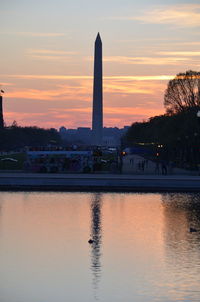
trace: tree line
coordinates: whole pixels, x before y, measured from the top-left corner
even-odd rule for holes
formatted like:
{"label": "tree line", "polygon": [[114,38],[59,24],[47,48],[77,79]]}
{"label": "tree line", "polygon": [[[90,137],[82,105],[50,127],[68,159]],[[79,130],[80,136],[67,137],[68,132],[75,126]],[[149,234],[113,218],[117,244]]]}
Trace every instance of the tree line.
{"label": "tree line", "polygon": [[56,129],[53,128],[49,129],[45,129],[34,126],[35,127],[24,127],[18,126],[16,122],[14,121],[12,125],[8,127],[4,127],[4,128],[0,130],[0,151],[19,150],[25,147],[26,146],[35,146],[33,147],[42,146],[46,146],[50,144],[55,144],[59,145],[60,143],[60,136]]}
{"label": "tree line", "polygon": [[166,113],[163,115],[152,117],[147,122],[133,123],[123,140],[124,146],[133,146],[142,143],[144,143],[153,149],[155,159],[156,158],[162,160],[162,159],[173,162],[180,167],[197,169],[200,162],[200,118],[197,113],[200,111],[200,72],[190,71],[185,71],[187,72],[177,74],[173,80],[169,81],[164,97],[164,105],[166,109]]}

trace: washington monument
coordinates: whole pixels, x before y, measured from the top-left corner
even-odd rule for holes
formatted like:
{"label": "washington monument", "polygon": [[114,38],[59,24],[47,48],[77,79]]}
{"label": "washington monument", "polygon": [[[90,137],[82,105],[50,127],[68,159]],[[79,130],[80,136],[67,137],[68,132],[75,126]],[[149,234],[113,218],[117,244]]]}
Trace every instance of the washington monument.
{"label": "washington monument", "polygon": [[92,127],[92,145],[100,146],[102,145],[103,137],[103,97],[102,76],[102,43],[99,32],[98,34],[95,41],[94,63],[94,72],[93,93],[93,106]]}

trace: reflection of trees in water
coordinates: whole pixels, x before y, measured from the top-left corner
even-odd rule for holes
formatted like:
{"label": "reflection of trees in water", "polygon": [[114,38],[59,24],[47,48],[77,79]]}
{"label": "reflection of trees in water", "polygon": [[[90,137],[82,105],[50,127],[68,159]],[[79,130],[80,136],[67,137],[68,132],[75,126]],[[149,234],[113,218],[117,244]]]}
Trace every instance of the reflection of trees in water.
{"label": "reflection of trees in water", "polygon": [[165,212],[169,212],[172,216],[176,213],[177,214],[175,215],[183,213],[186,218],[189,226],[193,225],[195,227],[200,228],[200,194],[196,193],[171,193],[167,194],[163,194],[162,197],[163,204],[165,211]]}
{"label": "reflection of trees in water", "polygon": [[168,291],[171,297],[171,301],[195,301],[199,301],[199,291],[198,291],[200,279],[200,231],[196,233],[190,233],[188,229],[192,226],[200,230],[200,194],[194,193],[195,194],[189,193],[171,193],[167,194],[162,194],[163,218],[164,225],[163,229],[164,257],[164,272],[166,272],[161,279],[161,286],[165,287],[165,292]]}
{"label": "reflection of trees in water", "polygon": [[102,237],[101,232],[101,214],[102,198],[101,193],[97,193],[92,195],[91,206],[91,238],[95,241],[91,245],[91,267],[93,274],[93,285],[95,292],[95,298],[97,299],[96,291],[98,290],[98,286],[100,281],[101,271],[101,260],[100,262],[101,254],[101,249],[100,251],[101,245],[101,241]]}
{"label": "reflection of trees in water", "polygon": [[[200,261],[199,249],[200,249],[200,194],[194,193],[171,193],[167,194],[162,194],[162,202],[164,213],[164,233],[165,251],[167,252],[168,258],[172,262],[183,265],[184,262],[187,263],[191,261],[191,257],[194,261]],[[199,232],[195,233],[190,233],[189,228],[193,227],[199,230]]]}

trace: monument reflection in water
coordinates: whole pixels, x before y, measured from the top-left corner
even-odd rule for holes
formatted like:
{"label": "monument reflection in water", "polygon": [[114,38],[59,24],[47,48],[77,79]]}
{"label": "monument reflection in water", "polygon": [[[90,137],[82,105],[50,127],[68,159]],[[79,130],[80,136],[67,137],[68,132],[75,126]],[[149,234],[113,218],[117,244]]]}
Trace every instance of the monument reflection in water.
{"label": "monument reflection in water", "polygon": [[[200,232],[189,233],[190,226],[200,230],[200,194],[181,194],[91,193],[5,192],[0,192],[0,302],[33,302],[37,301],[50,302],[81,302],[108,301],[145,302],[149,301],[170,302],[180,301],[189,302],[199,301],[200,295]],[[94,240],[93,245],[88,243],[89,238]]]}
{"label": "monument reflection in water", "polygon": [[91,205],[91,237],[94,241],[91,245],[91,267],[93,274],[93,282],[94,294],[96,299],[98,298],[97,294],[98,290],[98,286],[100,281],[101,273],[101,242],[102,238],[101,231],[101,208],[102,204],[101,197],[101,193],[97,193],[93,195],[92,194]]}

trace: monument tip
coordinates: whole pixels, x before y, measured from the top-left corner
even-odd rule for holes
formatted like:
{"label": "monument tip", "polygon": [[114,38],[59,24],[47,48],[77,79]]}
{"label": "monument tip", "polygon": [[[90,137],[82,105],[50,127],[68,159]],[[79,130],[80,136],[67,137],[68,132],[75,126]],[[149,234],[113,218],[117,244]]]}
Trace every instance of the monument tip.
{"label": "monument tip", "polygon": [[96,41],[101,41],[100,33],[98,32],[96,39]]}

